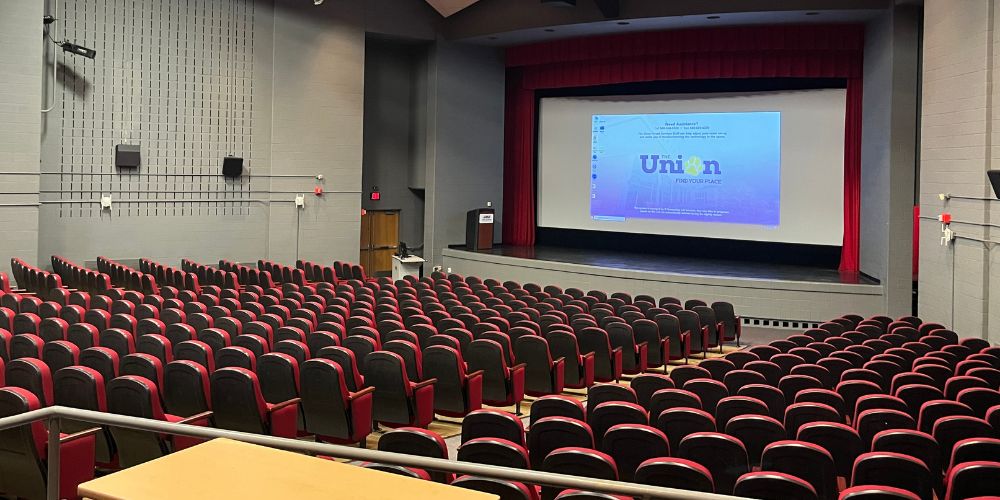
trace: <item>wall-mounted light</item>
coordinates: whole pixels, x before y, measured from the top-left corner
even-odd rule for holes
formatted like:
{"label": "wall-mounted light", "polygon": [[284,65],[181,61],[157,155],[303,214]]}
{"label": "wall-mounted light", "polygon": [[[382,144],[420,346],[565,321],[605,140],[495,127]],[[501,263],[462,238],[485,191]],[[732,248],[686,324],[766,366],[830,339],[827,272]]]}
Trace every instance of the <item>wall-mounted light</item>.
{"label": "wall-mounted light", "polygon": [[64,50],[62,51],[82,56],[93,60],[96,56],[96,50],[85,47],[68,41],[65,41],[58,44]]}

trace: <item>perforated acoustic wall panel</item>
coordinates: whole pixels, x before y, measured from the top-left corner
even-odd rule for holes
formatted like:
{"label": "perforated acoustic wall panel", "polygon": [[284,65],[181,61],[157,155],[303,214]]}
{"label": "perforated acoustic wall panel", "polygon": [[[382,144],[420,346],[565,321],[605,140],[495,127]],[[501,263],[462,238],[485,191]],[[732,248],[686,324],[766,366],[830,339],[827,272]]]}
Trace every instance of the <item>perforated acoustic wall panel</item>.
{"label": "perforated acoustic wall panel", "polygon": [[[94,202],[104,195],[113,196],[113,216],[218,216],[249,215],[254,194],[252,176],[231,180],[221,176],[221,161],[225,155],[243,156],[245,166],[253,167],[254,43],[255,1],[249,0],[77,0],[61,2],[60,23],[56,31],[58,37],[76,41],[98,51],[96,60],[60,55],[61,138],[57,185],[48,178],[42,193],[45,200],[59,200],[60,218],[99,217],[100,205]],[[113,156],[114,146],[123,143],[142,145],[142,166],[134,170],[115,168]],[[260,189],[268,189],[265,182],[257,181]]]}

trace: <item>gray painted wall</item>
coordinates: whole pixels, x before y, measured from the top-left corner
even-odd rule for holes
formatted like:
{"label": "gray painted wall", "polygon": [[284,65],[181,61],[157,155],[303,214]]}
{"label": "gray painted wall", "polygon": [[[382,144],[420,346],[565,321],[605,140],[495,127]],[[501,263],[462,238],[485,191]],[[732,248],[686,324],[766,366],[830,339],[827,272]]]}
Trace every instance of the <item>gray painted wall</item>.
{"label": "gray painted wall", "polygon": [[[29,174],[38,172],[40,155],[38,138],[41,130],[40,110],[43,103],[41,80],[43,50],[41,17],[43,13],[42,4],[39,0],[9,0],[0,5],[0,67],[0,163],[0,234],[4,235],[0,243],[0,271],[10,272],[8,256],[18,256],[30,262],[35,261],[38,248],[38,176]],[[44,47],[51,52],[51,44]]]}
{"label": "gray painted wall", "polygon": [[441,264],[441,250],[449,245],[465,243],[465,211],[483,207],[490,201],[498,214],[495,220],[495,241],[499,241],[502,207],[503,132],[505,69],[501,51],[493,48],[477,47],[438,40],[432,50],[428,64],[427,124],[426,203],[424,234],[424,257],[436,266]]}
{"label": "gray painted wall", "polygon": [[[994,198],[985,174],[986,170],[998,167],[995,162],[1000,155],[994,137],[1000,90],[993,82],[1000,67],[1000,52],[996,51],[997,8],[1000,1],[953,2],[945,0],[926,0],[925,5],[921,130],[920,198],[922,217],[920,225],[920,281],[919,313],[926,320],[951,324],[960,335],[987,338],[994,343],[1000,342],[1000,253],[995,242],[1000,241],[995,224],[1000,220],[1000,203],[987,201]],[[952,228],[960,238],[948,247],[940,245],[940,224],[932,219],[942,212],[950,212],[953,218]],[[942,201],[937,197],[941,193],[972,198]]]}
{"label": "gray painted wall", "polygon": [[894,317],[910,314],[912,307],[912,214],[915,171],[917,86],[919,11],[912,7],[894,7],[867,24],[865,47],[862,143],[861,216],[861,271],[880,280],[884,290],[882,306],[885,312]]}
{"label": "gray painted wall", "polygon": [[[422,191],[410,189],[417,169],[417,126],[424,127],[426,123],[417,121],[423,114],[417,111],[418,95],[425,87],[418,84],[418,68],[427,51],[425,45],[369,37],[366,46],[365,70],[364,129],[364,153],[362,183],[362,207],[369,210],[380,209],[400,209],[400,239],[412,247],[420,245],[423,239],[424,204]],[[373,186],[378,186],[382,198],[377,201],[370,200],[368,194]],[[424,186],[422,177],[418,186]]]}

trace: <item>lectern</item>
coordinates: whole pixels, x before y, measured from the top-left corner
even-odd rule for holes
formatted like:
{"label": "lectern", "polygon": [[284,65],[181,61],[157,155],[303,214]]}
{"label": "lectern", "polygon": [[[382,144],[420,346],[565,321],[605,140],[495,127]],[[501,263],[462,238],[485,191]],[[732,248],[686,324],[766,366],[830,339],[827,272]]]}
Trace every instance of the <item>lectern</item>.
{"label": "lectern", "polygon": [[479,208],[467,212],[466,245],[467,250],[484,250],[491,249],[493,244],[493,230],[495,211],[493,208]]}

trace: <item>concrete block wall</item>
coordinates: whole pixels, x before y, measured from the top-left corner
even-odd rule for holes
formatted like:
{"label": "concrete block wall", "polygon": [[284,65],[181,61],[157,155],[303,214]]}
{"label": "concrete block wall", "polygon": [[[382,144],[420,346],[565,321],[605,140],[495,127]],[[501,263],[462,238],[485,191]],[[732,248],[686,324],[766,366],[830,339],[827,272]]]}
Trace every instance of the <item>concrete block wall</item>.
{"label": "concrete block wall", "polygon": [[[993,84],[1000,72],[1000,53],[996,34],[999,27],[996,13],[1000,0],[982,0],[955,2],[944,0],[926,0],[925,5],[921,130],[920,199],[922,219],[920,223],[920,251],[919,314],[926,320],[951,324],[960,335],[986,338],[995,343],[1000,341],[1000,284],[1000,251],[996,244],[1000,239],[1000,202],[994,199],[985,172],[992,168],[1000,168],[1000,126],[1000,90]],[[952,213],[952,227],[960,237],[952,246],[944,247],[939,244],[940,224],[931,219],[942,212]],[[940,193],[965,197],[940,201]]]}
{"label": "concrete block wall", "polygon": [[38,248],[38,176],[31,174],[39,171],[40,147],[38,139],[41,129],[42,90],[41,79],[43,51],[42,26],[43,4],[38,0],[5,0],[0,7],[0,69],[0,132],[0,232],[3,236],[0,240],[0,271],[10,272],[8,256],[19,256],[29,261],[36,260]]}

